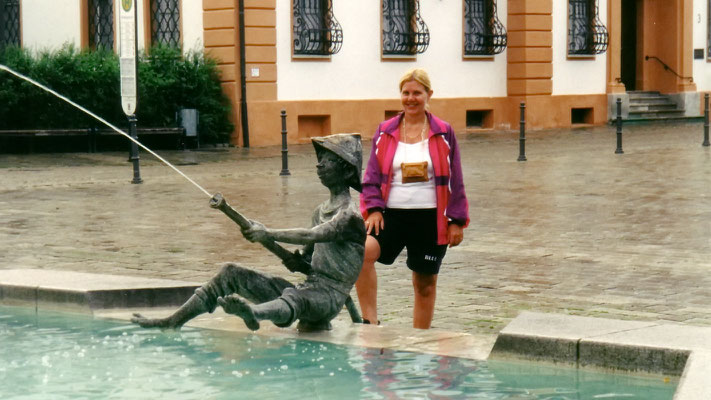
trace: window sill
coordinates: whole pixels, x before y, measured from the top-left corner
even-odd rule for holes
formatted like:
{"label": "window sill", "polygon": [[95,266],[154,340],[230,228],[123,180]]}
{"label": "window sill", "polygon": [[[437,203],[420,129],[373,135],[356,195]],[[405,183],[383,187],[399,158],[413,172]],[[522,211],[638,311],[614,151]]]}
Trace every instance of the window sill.
{"label": "window sill", "polygon": [[571,129],[576,130],[583,130],[585,129],[594,127],[595,125],[591,123],[572,123],[571,125]]}
{"label": "window sill", "polygon": [[292,54],[292,60],[295,61],[319,61],[324,62],[322,61],[330,62],[331,60],[331,55],[317,55],[297,54]]}
{"label": "window sill", "polygon": [[463,55],[461,60],[468,61],[494,61],[495,57],[492,55]]}
{"label": "window sill", "polygon": [[416,54],[410,55],[385,54],[381,54],[381,60],[384,61],[416,61],[417,57]]}
{"label": "window sill", "polygon": [[586,55],[584,55],[568,54],[567,57],[568,60],[595,60],[596,58],[596,56],[592,54]]}
{"label": "window sill", "polygon": [[468,134],[483,133],[487,133],[495,131],[494,130],[492,125],[492,127],[488,127],[482,126],[484,127],[466,127],[464,133]]}

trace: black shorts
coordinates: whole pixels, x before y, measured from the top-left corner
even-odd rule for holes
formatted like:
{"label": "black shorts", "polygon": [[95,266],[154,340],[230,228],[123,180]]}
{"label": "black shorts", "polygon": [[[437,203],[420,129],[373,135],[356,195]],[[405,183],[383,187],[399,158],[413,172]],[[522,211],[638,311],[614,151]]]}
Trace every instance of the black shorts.
{"label": "black shorts", "polygon": [[379,243],[381,252],[378,262],[388,265],[392,264],[403,249],[407,247],[407,265],[410,270],[424,274],[438,274],[443,259],[447,249],[447,245],[437,245],[437,220],[436,209],[385,209],[383,213],[385,228],[380,230],[380,235],[375,235],[374,230],[370,233]]}

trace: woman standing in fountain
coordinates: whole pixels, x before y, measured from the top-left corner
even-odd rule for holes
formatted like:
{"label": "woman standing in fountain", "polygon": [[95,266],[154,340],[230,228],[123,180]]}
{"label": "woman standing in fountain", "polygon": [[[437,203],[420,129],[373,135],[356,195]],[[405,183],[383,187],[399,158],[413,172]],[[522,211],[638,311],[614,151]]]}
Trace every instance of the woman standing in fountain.
{"label": "woman standing in fountain", "polygon": [[463,240],[463,229],[469,224],[468,207],[463,182],[459,150],[454,132],[449,124],[430,113],[428,103],[433,93],[428,75],[423,69],[412,69],[405,73],[399,84],[403,112],[379,125],[374,137],[372,149],[363,180],[361,198],[361,211],[364,217],[367,233],[363,266],[356,285],[360,305],[366,323],[377,322],[377,276],[374,263],[392,264],[403,248],[407,248],[407,266],[411,270],[415,299],[414,303],[413,324],[414,328],[429,329],[433,317],[438,273],[447,248],[456,246]]}

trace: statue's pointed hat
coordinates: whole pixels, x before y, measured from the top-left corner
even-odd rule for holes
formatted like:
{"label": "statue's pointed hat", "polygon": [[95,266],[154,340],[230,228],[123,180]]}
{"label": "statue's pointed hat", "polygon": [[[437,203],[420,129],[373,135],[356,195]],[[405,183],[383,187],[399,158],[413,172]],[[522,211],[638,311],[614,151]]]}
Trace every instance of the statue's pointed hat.
{"label": "statue's pointed hat", "polygon": [[362,147],[360,134],[354,133],[343,133],[339,134],[335,134],[323,137],[313,137],[312,141],[317,153],[325,149],[335,154],[355,168],[356,172],[348,185],[359,192],[361,191],[361,183],[360,178],[362,166]]}

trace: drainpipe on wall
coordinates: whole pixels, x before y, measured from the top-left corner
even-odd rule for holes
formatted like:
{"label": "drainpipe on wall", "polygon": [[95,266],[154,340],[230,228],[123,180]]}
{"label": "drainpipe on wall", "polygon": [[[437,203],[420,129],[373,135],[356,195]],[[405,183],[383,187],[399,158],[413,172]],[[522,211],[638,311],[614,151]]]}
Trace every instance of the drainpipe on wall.
{"label": "drainpipe on wall", "polygon": [[249,136],[248,113],[246,94],[246,70],[245,49],[244,4],[244,0],[239,0],[238,4],[239,12],[239,28],[240,74],[241,93],[240,98],[240,104],[241,124],[243,136],[243,146],[249,148]]}

